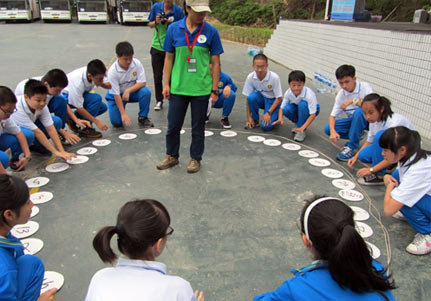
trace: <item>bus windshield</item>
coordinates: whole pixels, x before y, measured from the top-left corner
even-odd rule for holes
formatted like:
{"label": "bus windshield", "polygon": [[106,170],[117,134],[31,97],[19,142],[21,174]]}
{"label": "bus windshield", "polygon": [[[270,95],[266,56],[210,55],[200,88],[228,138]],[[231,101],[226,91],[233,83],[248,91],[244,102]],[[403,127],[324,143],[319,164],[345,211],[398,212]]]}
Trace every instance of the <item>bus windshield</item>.
{"label": "bus windshield", "polygon": [[124,1],[123,4],[123,9],[124,11],[135,12],[149,12],[151,9],[152,5],[151,1],[141,1],[137,0],[133,1],[128,0],[130,1]]}
{"label": "bus windshield", "polygon": [[2,0],[0,2],[0,9],[3,10],[26,10],[26,1],[24,0],[10,0],[6,1]]}
{"label": "bus windshield", "polygon": [[41,9],[44,10],[69,10],[69,5],[68,0],[41,0]]}
{"label": "bus windshield", "polygon": [[78,2],[78,12],[105,12],[106,10],[106,2],[101,0],[83,1],[82,0]]}

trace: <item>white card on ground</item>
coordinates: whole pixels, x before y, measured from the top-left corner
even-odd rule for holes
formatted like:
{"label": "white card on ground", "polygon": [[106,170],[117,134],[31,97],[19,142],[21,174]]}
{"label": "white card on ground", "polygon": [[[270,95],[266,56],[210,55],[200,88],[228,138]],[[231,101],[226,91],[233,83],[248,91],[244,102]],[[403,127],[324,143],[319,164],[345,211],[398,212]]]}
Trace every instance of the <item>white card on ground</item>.
{"label": "white card on ground", "polygon": [[184,135],[186,131],[183,129],[182,128],[180,132],[181,136],[183,133]]}
{"label": "white card on ground", "polygon": [[309,150],[302,150],[297,153],[302,157],[309,158],[315,158],[319,156],[320,155],[316,152]]}
{"label": "white card on ground", "polygon": [[41,187],[45,185],[49,182],[49,178],[43,177],[36,177],[25,181],[25,182],[29,188],[36,188]]}
{"label": "white card on ground", "polygon": [[364,209],[356,206],[350,206],[354,213],[354,220],[357,221],[364,221],[369,219],[370,217],[369,213]]}
{"label": "white card on ground", "polygon": [[373,231],[371,227],[364,223],[359,221],[358,221],[356,222],[355,223],[355,227],[358,232],[363,238],[367,238],[373,235]]}
{"label": "white card on ground", "polygon": [[227,131],[222,131],[220,134],[221,136],[226,137],[233,137],[237,136],[237,133],[231,130],[225,130]]}
{"label": "white card on ground", "polygon": [[344,189],[339,191],[339,195],[343,198],[349,201],[353,201],[355,202],[363,200],[364,198],[363,194],[355,190]]}
{"label": "white card on ground", "polygon": [[206,130],[205,130],[204,134],[206,138],[207,137],[214,135],[214,132]]}
{"label": "white card on ground", "polygon": [[58,173],[66,170],[70,167],[69,166],[67,163],[61,162],[59,163],[54,163],[46,166],[45,170],[48,172],[53,173]]}
{"label": "white card on ground", "polygon": [[285,143],[281,146],[285,149],[288,150],[300,150],[301,148],[301,146],[297,144],[293,143]]}
{"label": "white card on ground", "polygon": [[47,202],[53,199],[53,195],[51,192],[47,192],[43,191],[41,192],[37,192],[30,195],[30,200],[35,204],[42,204]]}
{"label": "white card on ground", "polygon": [[131,140],[136,138],[137,136],[136,134],[132,133],[123,133],[125,134],[121,134],[119,137],[119,139],[124,140]]}
{"label": "white card on ground", "polygon": [[31,212],[30,218],[32,218],[37,215],[40,211],[40,208],[36,206],[33,206]]}
{"label": "white card on ground", "polygon": [[247,139],[252,142],[261,142],[265,141],[265,138],[261,136],[257,136],[253,135],[254,136],[248,136],[248,138]]}
{"label": "white card on ground", "polygon": [[90,155],[94,154],[98,151],[97,148],[93,147],[86,147],[79,149],[77,152],[78,155]]}
{"label": "white card on ground", "polygon": [[331,165],[330,161],[326,160],[327,159],[315,158],[311,158],[313,159],[309,159],[309,161],[308,161],[311,165],[319,167],[326,167]]}
{"label": "white card on ground", "polygon": [[279,146],[281,145],[281,141],[274,139],[265,139],[267,140],[263,141],[264,144],[270,146]]}
{"label": "white card on ground", "polygon": [[351,190],[355,188],[356,184],[353,182],[349,180],[343,179],[336,179],[332,181],[333,186],[337,187],[335,188]]}
{"label": "white card on ground", "polygon": [[86,163],[89,159],[89,157],[81,155],[80,155],[76,156],[76,157],[66,161],[68,163],[73,165]]}
{"label": "white card on ground", "polygon": [[24,248],[24,254],[34,255],[38,253],[43,247],[44,245],[43,241],[37,238],[25,238],[27,239],[22,239],[21,242]]}
{"label": "white card on ground", "polygon": [[41,294],[53,288],[57,288],[57,290],[61,290],[60,289],[64,284],[64,276],[61,274],[57,272],[53,271],[46,271],[44,275],[44,277],[41,289]]}
{"label": "white card on ground", "polygon": [[371,256],[374,258],[372,259],[377,259],[381,256],[381,252],[377,246],[371,243],[366,241],[366,243],[368,246],[370,250]]}
{"label": "white card on ground", "polygon": [[153,135],[159,134],[163,131],[161,129],[151,128],[153,129],[148,129],[144,131],[146,133],[144,134]]}
{"label": "white card on ground", "polygon": [[334,178],[334,179],[343,177],[344,174],[340,171],[335,169],[327,168],[321,171],[323,175],[329,178]]}
{"label": "white card on ground", "polygon": [[106,146],[110,144],[111,142],[110,140],[106,139],[99,139],[94,141],[91,143],[95,146]]}
{"label": "white card on ground", "polygon": [[34,221],[29,221],[25,224],[16,225],[12,228],[11,233],[12,235],[19,239],[28,237],[34,234],[38,231],[39,227],[38,223]]}

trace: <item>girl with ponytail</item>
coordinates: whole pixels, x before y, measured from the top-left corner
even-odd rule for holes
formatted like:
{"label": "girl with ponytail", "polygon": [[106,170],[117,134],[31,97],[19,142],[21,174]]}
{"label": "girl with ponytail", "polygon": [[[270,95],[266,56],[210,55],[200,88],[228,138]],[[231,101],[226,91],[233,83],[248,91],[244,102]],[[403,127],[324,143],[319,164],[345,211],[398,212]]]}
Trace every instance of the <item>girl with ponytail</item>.
{"label": "girl with ponytail", "polygon": [[[170,226],[170,217],[166,208],[156,200],[145,199],[127,202],[121,209],[117,217],[117,226],[108,226],[101,229],[96,235],[93,241],[93,246],[103,262],[112,264],[118,259],[116,267],[102,269],[94,275],[89,286],[86,301],[102,300],[107,301],[130,300],[150,300],[154,301],[185,300],[189,301],[193,300],[204,301],[203,292],[193,292],[189,282],[177,276],[170,276],[166,274],[167,266],[154,260],[163,252],[166,245],[168,236],[172,234],[174,230]],[[118,250],[126,257],[118,258],[110,245],[110,241],[116,234]]]}
{"label": "girl with ponytail", "polygon": [[373,260],[365,242],[356,230],[353,218],[354,213],[351,208],[338,199],[330,197],[321,197],[308,202],[303,209],[301,217],[298,221],[302,239],[305,246],[312,254],[315,260],[312,264],[300,269],[292,271],[295,277],[283,283],[277,290],[258,296],[253,300],[368,300],[395,300],[391,290],[395,288],[394,283],[385,274],[385,270],[381,264]]}

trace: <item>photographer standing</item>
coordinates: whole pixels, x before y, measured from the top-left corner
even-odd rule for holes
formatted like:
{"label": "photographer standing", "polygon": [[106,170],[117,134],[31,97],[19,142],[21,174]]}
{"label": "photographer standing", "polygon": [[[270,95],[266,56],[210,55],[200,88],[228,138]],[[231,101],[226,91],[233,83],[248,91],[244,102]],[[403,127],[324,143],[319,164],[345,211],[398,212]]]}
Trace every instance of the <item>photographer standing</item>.
{"label": "photographer standing", "polygon": [[165,52],[163,48],[163,45],[167,29],[170,24],[184,18],[184,14],[181,8],[177,5],[173,4],[173,0],[165,0],[165,1],[156,3],[152,6],[149,18],[149,25],[151,28],[155,28],[152,41],[151,56],[154,81],[155,85],[156,105],[154,109],[157,111],[161,110],[163,106],[163,97],[162,93],[163,87],[162,81],[165,56]]}

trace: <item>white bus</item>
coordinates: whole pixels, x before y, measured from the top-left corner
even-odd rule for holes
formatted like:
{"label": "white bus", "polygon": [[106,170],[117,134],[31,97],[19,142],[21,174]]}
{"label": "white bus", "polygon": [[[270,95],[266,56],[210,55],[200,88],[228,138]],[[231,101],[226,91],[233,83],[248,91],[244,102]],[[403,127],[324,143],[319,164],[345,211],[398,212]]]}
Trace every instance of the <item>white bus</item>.
{"label": "white bus", "polygon": [[71,9],[69,0],[40,0],[41,11],[41,18],[44,22],[52,20],[67,21],[71,21],[72,19]]}
{"label": "white bus", "polygon": [[107,4],[106,0],[77,0],[76,3],[78,19],[78,22],[108,22],[108,17]]}
{"label": "white bus", "polygon": [[40,18],[39,0],[0,0],[0,20],[12,21],[16,20],[20,20],[31,21]]}
{"label": "white bus", "polygon": [[138,0],[120,0],[120,6],[118,10],[118,18],[121,24],[134,22],[135,23],[149,23],[149,15],[153,4],[152,1]]}

